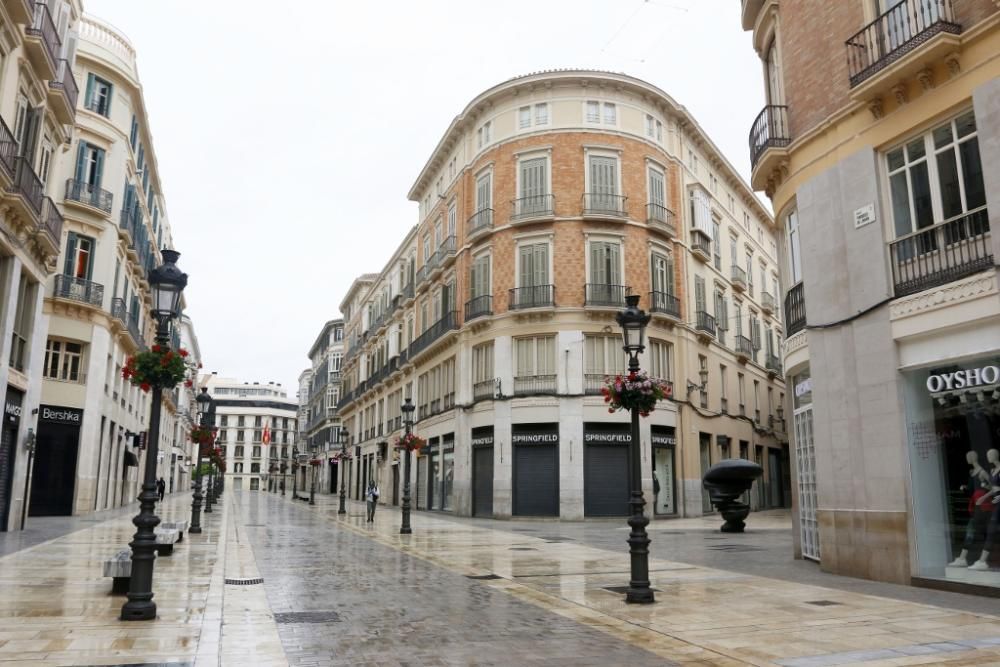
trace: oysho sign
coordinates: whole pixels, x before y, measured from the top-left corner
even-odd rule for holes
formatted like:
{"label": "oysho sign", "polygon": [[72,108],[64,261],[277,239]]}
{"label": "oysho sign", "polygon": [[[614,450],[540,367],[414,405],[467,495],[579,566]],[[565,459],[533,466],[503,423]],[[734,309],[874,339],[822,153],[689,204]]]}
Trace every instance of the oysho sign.
{"label": "oysho sign", "polygon": [[984,385],[992,385],[1000,381],[1000,366],[986,366],[984,367],[957,371],[950,373],[945,373],[930,375],[925,383],[929,392],[934,393],[945,391],[955,390]]}

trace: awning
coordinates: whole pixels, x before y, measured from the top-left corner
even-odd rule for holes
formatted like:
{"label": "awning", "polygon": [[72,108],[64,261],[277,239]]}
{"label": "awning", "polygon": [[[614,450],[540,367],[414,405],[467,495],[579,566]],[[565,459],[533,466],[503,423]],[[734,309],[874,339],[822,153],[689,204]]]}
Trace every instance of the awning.
{"label": "awning", "polygon": [[139,464],[138,459],[134,453],[127,448],[124,451],[124,462],[125,466],[138,467]]}

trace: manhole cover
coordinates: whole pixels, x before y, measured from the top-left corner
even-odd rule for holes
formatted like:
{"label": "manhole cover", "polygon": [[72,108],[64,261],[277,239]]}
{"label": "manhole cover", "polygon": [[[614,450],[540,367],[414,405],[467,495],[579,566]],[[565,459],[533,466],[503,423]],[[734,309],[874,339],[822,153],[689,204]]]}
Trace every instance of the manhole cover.
{"label": "manhole cover", "polygon": [[[606,587],[603,587],[603,589],[613,593],[622,594],[626,594],[629,589],[629,586],[610,586]],[[651,591],[656,592],[662,592],[658,589],[650,588]]]}
{"label": "manhole cover", "polygon": [[274,614],[275,623],[284,624],[329,623],[340,622],[341,619],[338,613],[333,611],[307,611],[305,612],[283,612]]}
{"label": "manhole cover", "polygon": [[235,579],[225,578],[225,585],[252,585],[264,583],[262,578],[251,578]]}
{"label": "manhole cover", "polygon": [[816,600],[814,601],[808,601],[805,603],[817,606],[835,606],[843,604],[841,603],[828,600]]}
{"label": "manhole cover", "polygon": [[514,551],[537,551],[537,549],[528,547],[512,547],[508,549]]}
{"label": "manhole cover", "polygon": [[474,580],[492,580],[503,579],[498,575],[494,574],[490,574],[480,575],[466,575],[467,578]]}

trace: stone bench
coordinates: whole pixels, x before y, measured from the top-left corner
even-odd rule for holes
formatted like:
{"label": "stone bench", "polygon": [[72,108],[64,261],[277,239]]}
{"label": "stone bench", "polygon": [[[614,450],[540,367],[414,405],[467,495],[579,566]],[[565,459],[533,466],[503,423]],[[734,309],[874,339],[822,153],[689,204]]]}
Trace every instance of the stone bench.
{"label": "stone bench", "polygon": [[103,562],[103,576],[108,577],[113,577],[113,582],[112,593],[123,594],[128,592],[131,570],[131,549],[124,549],[119,551],[113,556]]}
{"label": "stone bench", "polygon": [[156,544],[155,548],[156,552],[159,556],[168,556],[172,555],[174,545],[179,539],[179,531],[172,528],[164,528],[159,526],[154,529],[156,540]]}
{"label": "stone bench", "polygon": [[178,542],[182,542],[184,538],[184,534],[188,528],[188,520],[180,520],[176,521],[162,521],[157,528],[170,529],[178,530]]}

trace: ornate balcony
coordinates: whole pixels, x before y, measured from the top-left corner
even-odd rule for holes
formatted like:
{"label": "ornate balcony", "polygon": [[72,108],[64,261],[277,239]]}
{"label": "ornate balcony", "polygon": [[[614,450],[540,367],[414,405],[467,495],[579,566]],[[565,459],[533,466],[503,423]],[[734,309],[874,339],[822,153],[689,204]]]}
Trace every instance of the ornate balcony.
{"label": "ornate balcony", "polygon": [[772,354],[768,354],[766,360],[766,368],[769,374],[773,376],[781,376],[782,372],[782,363],[780,357]]}
{"label": "ornate balcony", "polygon": [[803,283],[799,282],[787,291],[784,301],[785,333],[786,337],[790,337],[796,333],[804,329],[806,325],[806,307],[803,290]]}
{"label": "ornate balcony", "polygon": [[557,377],[554,373],[545,375],[538,375],[532,376],[514,377],[514,396],[547,395],[552,395],[556,393],[557,383]]}
{"label": "ornate balcony", "polygon": [[627,197],[622,195],[606,193],[584,193],[582,200],[582,213],[584,217],[619,218],[623,219],[627,217],[626,207]]}
{"label": "ornate balcony", "polygon": [[739,266],[733,265],[731,268],[731,281],[734,291],[743,292],[747,289],[747,274],[745,270]]}
{"label": "ornate balcony", "polygon": [[71,300],[97,307],[102,307],[103,301],[104,285],[95,282],[67,275],[57,274],[55,278],[53,297]]}
{"label": "ornate balcony", "polygon": [[51,254],[58,255],[61,244],[61,233],[64,221],[64,218],[53,201],[49,197],[45,197],[44,200],[40,224],[35,238],[43,238],[49,244]]}
{"label": "ornate balcony", "polygon": [[498,380],[496,378],[478,382],[473,385],[473,396],[474,400],[490,400],[494,399],[497,393],[499,385]]}
{"label": "ornate balcony", "polygon": [[26,158],[15,156],[13,168],[13,181],[9,189],[10,193],[16,196],[11,200],[18,205],[19,211],[23,216],[32,221],[35,225],[40,224],[44,200],[44,185],[35,173]]}
{"label": "ornate balcony", "polygon": [[588,307],[604,307],[625,308],[625,296],[631,292],[631,288],[627,286],[595,283],[587,283],[585,286],[585,301],[584,305]]}
{"label": "ornate balcony", "polygon": [[418,336],[409,347],[409,354],[411,358],[425,349],[448,332],[458,328],[458,320],[456,311],[449,311],[439,320]]}
{"label": "ornate balcony", "polygon": [[675,218],[675,214],[663,205],[658,203],[648,203],[646,206],[647,212],[646,221],[648,226],[652,229],[662,232],[670,238],[676,238],[677,234],[677,230]]}
{"label": "ornate balcony", "polygon": [[511,222],[542,218],[550,218],[554,216],[554,196],[547,194],[545,195],[537,195],[519,198],[512,201]]}
{"label": "ornate balcony", "polygon": [[59,54],[62,46],[57,29],[45,0],[35,0],[34,7],[34,13],[31,24],[25,27],[25,47],[28,58],[38,73],[41,79],[50,80],[55,78],[59,62]]}
{"label": "ornate balcony", "polygon": [[0,172],[7,178],[3,183],[8,183],[13,180],[15,172],[15,161],[17,153],[17,143],[14,138],[12,133],[1,117],[0,120]]}
{"label": "ornate balcony", "polygon": [[92,208],[97,209],[110,216],[112,208],[113,196],[111,192],[85,182],[72,179],[68,179],[66,183],[66,188],[65,201],[83,204]]}
{"label": "ornate balcony", "polygon": [[72,71],[67,60],[61,59],[58,64],[56,77],[49,81],[48,95],[51,106],[58,120],[65,124],[74,124],[75,114],[79,90]]}
{"label": "ornate balcony", "polygon": [[457,239],[455,235],[450,235],[444,239],[438,249],[437,253],[439,257],[439,264],[445,266],[449,261],[455,257],[457,246]]}
{"label": "ornate balcony", "polygon": [[770,315],[775,312],[776,306],[775,297],[768,292],[762,292],[760,302],[761,310],[766,314]]}
{"label": "ornate balcony", "polygon": [[494,212],[492,208],[484,208],[475,212],[467,221],[467,236],[471,237],[475,235],[492,229],[493,225],[493,214]]}
{"label": "ornate balcony", "polygon": [[715,337],[717,329],[715,317],[705,311],[697,311],[696,316],[696,331],[700,333],[707,334],[708,336]]}
{"label": "ornate balcony", "polygon": [[678,320],[680,319],[680,300],[672,294],[660,291],[653,291],[649,293],[649,311],[653,314],[663,314]]}
{"label": "ornate balcony", "polygon": [[781,105],[766,105],[755,119],[751,127],[749,138],[750,157],[752,169],[756,167],[759,160],[765,151],[771,148],[785,148],[790,142],[790,135],[787,116],[787,106]]}
{"label": "ornate balcony", "polygon": [[710,237],[701,230],[696,229],[691,231],[691,251],[694,258],[706,263],[712,261],[711,242]]}
{"label": "ornate balcony", "polygon": [[735,339],[735,350],[738,361],[745,363],[754,357],[754,352],[750,338],[739,334]]}
{"label": "ornate balcony", "polygon": [[511,310],[516,310],[532,308],[551,307],[555,306],[554,296],[555,290],[555,286],[550,284],[545,285],[536,285],[510,289],[508,307]]}
{"label": "ornate balcony", "polygon": [[465,307],[465,321],[468,322],[473,319],[480,317],[488,316],[492,315],[492,295],[484,295],[475,297],[466,302]]}

